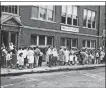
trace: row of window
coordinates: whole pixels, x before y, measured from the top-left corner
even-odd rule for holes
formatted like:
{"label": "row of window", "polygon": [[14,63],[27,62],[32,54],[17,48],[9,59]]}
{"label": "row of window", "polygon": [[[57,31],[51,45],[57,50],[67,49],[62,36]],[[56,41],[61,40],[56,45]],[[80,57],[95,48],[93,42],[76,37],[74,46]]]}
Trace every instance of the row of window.
{"label": "row of window", "polygon": [[83,46],[83,47],[88,48],[95,48],[96,42],[95,40],[83,40],[83,44],[82,42]]}
{"label": "row of window", "polygon": [[[36,19],[51,21],[54,21],[55,13],[55,6],[51,5],[44,5],[40,6],[32,6],[31,13],[31,18]],[[78,26],[78,8],[77,6],[67,5],[68,6],[64,5],[63,5],[61,9],[61,23],[66,24]],[[96,12],[90,10],[84,9],[83,14],[83,26],[85,27],[92,28],[96,28]],[[16,6],[1,6],[1,10],[2,12],[6,12],[16,14],[18,13],[18,7]]]}
{"label": "row of window", "polygon": [[77,39],[67,38],[61,37],[60,41],[60,45],[63,46],[68,46],[69,48],[73,47],[77,47],[78,41]]}
{"label": "row of window", "polygon": [[[52,45],[53,46],[54,41],[54,37],[52,36],[36,35],[31,35],[31,44],[34,45],[44,45],[42,46]],[[70,48],[77,48],[78,46],[78,39],[71,38],[67,38],[61,37],[60,40],[60,46],[68,46]],[[94,40],[83,40],[82,43],[82,47],[87,48],[95,48],[96,41]]]}
{"label": "row of window", "polygon": [[1,6],[1,12],[6,12],[16,14],[18,14],[18,6],[15,6],[11,5],[13,6],[9,5],[10,6],[7,5],[5,6]]}
{"label": "row of window", "polygon": [[44,46],[49,45],[53,45],[53,37],[49,36],[39,35],[41,36],[35,35],[31,35],[31,44],[34,45],[46,45]]}

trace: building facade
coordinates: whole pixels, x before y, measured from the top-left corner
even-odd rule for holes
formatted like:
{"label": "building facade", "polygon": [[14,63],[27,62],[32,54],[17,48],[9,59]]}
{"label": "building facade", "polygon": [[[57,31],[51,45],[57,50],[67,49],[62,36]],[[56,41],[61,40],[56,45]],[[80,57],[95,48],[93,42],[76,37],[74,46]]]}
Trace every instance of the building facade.
{"label": "building facade", "polygon": [[103,45],[102,38],[103,30],[105,29],[103,21],[104,12],[105,12],[104,6],[78,6],[80,5],[73,6],[69,5],[71,6],[48,6],[44,5],[46,6],[0,6],[2,7],[1,10],[2,11],[1,16],[1,45],[3,42],[5,46],[8,46],[9,42],[13,42],[17,47],[21,47],[26,46],[36,45],[40,47],[47,47],[51,45],[59,49],[60,46],[65,46],[71,48],[77,48],[82,49],[80,48],[96,49]]}

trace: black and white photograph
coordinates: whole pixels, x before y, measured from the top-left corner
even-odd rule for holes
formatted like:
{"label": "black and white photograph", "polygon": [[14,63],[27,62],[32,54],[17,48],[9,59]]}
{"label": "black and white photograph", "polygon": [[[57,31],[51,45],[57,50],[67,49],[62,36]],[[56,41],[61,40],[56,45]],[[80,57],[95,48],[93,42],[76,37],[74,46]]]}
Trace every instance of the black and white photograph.
{"label": "black and white photograph", "polygon": [[1,8],[0,21],[1,19],[0,26],[1,26],[0,33],[0,76],[1,80],[0,84],[0,88],[106,88],[105,84],[106,76],[105,78],[106,56],[106,27],[105,29],[106,23],[106,10],[105,1],[98,2],[92,1],[87,2],[73,1],[39,1],[15,1],[10,1],[5,2],[1,1],[0,10]]}

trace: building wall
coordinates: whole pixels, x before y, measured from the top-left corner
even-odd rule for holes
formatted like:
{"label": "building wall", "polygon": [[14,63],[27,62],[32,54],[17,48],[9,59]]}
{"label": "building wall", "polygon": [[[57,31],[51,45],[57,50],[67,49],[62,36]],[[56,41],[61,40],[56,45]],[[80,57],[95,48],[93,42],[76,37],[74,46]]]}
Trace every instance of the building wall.
{"label": "building wall", "polygon": [[[43,28],[47,30],[49,30],[49,31],[44,31],[33,29],[27,28],[23,28],[21,32],[20,41],[20,46],[29,46],[30,44],[30,38],[31,34],[45,35],[49,35],[54,36],[54,47],[55,45],[58,49],[60,46],[60,37],[76,38],[78,39],[78,48],[82,48],[82,41],[83,39],[90,40],[96,40],[96,48],[98,47],[98,39],[97,35],[98,37],[98,31],[100,36],[101,34],[101,29],[103,29],[102,27],[104,26],[99,24],[101,24],[104,22],[100,21],[99,16],[99,7],[97,6],[78,6],[78,21],[79,27],[78,25],[79,31],[79,33],[83,34],[94,35],[96,36],[93,37],[92,35],[91,37],[89,36],[76,35],[72,33],[67,33],[61,32],[63,33],[58,32],[54,32],[50,31],[50,30],[59,30],[57,31],[61,30],[61,25],[63,25],[59,23],[61,23],[61,6],[56,6],[55,9],[55,17],[54,22],[50,22],[38,20],[31,19],[31,6],[20,6],[20,12],[19,12],[20,14],[22,23],[26,26],[33,27]],[[92,29],[86,28],[83,27],[83,12],[84,8],[87,9],[91,10],[96,11],[96,29]],[[102,15],[101,14],[100,17],[102,21],[102,16],[103,15],[102,10],[102,8],[100,8],[101,12],[101,13]],[[72,26],[70,25],[65,25],[68,26]],[[102,40],[100,39],[99,39],[100,42]]]}

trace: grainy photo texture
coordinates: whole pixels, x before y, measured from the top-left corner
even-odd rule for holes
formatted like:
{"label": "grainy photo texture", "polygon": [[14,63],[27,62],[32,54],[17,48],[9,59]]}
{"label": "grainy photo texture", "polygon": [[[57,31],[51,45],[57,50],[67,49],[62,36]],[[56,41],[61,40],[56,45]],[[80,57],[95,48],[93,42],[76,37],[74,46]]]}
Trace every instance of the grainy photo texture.
{"label": "grainy photo texture", "polygon": [[1,5],[1,13],[0,18],[1,22],[0,39],[0,43],[1,45],[0,50],[1,56],[0,54],[1,77],[1,88],[105,88],[105,63],[106,59],[105,55],[105,47],[106,43],[105,34],[105,17],[106,15],[105,10],[105,6],[99,5]]}

